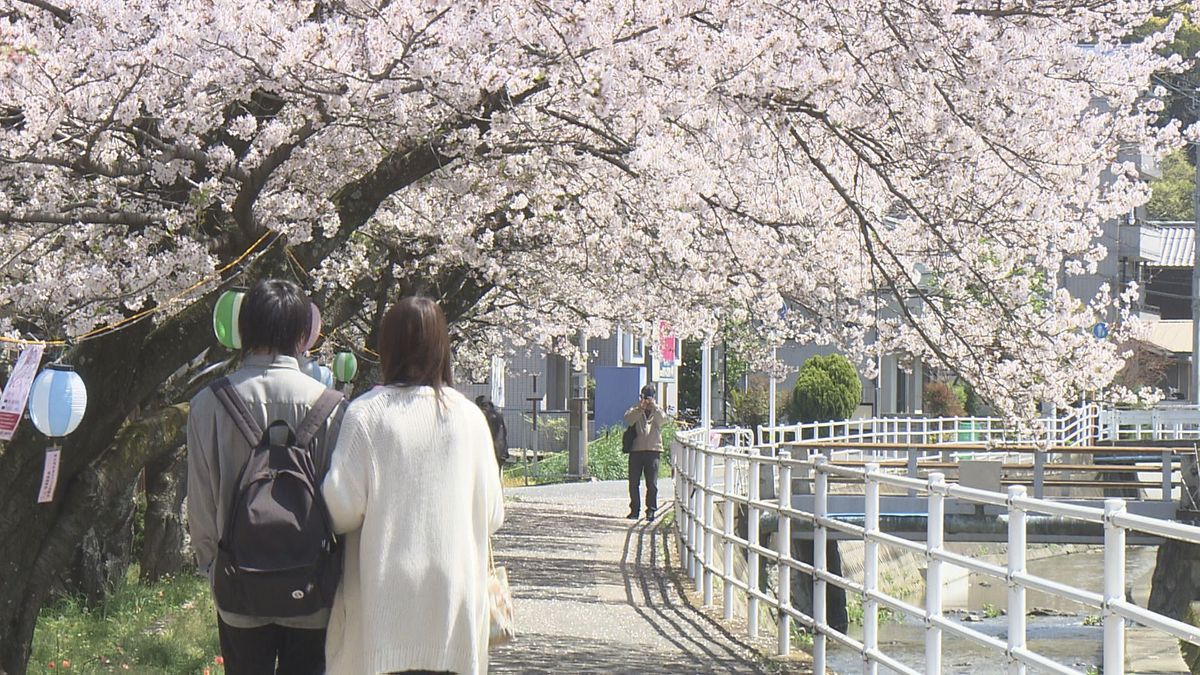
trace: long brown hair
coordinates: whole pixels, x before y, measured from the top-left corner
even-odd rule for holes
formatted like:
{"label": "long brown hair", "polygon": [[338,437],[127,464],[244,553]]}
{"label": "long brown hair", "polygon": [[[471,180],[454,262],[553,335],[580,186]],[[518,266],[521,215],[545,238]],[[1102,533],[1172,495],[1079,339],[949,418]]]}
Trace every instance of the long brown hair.
{"label": "long brown hair", "polygon": [[445,386],[453,386],[449,336],[445,315],[437,303],[427,297],[412,296],[403,298],[386,313],[381,323],[379,337],[383,384],[421,385],[430,386],[439,391]]}

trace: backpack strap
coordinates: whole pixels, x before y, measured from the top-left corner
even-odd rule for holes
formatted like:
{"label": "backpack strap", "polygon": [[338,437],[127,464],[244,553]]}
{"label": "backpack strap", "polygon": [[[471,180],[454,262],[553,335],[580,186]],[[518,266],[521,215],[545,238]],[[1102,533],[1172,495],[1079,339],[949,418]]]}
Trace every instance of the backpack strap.
{"label": "backpack strap", "polygon": [[341,392],[330,388],[323,392],[297,427],[295,434],[295,445],[306,449],[320,428],[344,400],[344,396]]}
{"label": "backpack strap", "polygon": [[263,436],[263,431],[257,421],[251,413],[240,395],[233,389],[232,385],[227,377],[221,377],[210,385],[210,387],[248,443],[252,448],[258,446]]}

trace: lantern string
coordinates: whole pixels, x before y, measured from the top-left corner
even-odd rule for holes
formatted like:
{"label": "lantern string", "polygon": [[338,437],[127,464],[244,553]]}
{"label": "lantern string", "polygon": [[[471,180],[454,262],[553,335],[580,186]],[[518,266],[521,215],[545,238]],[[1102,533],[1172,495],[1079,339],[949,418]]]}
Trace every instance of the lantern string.
{"label": "lantern string", "polygon": [[264,234],[241,254],[209,275],[154,307],[139,312],[114,323],[91,330],[73,338],[58,340],[27,340],[0,336],[0,342],[21,345],[31,345],[38,344],[63,347],[64,352],[67,347],[83,341],[97,338],[123,329],[145,318],[163,311],[168,306],[199,288],[221,278],[224,273],[243,262],[247,258],[266,240],[274,234],[275,238],[258,254],[265,253],[281,235],[269,229]]}
{"label": "lantern string", "polygon": [[290,261],[304,277],[310,277],[309,273],[296,257],[290,247],[285,247],[285,252],[290,260]]}
{"label": "lantern string", "polygon": [[357,346],[352,342],[336,334],[328,334],[322,331],[319,335],[318,343],[322,340],[333,343],[335,345],[343,345],[345,349],[350,351],[372,356],[375,358],[369,358],[364,356],[365,360],[374,363],[379,363],[381,357],[379,353],[366,346]]}

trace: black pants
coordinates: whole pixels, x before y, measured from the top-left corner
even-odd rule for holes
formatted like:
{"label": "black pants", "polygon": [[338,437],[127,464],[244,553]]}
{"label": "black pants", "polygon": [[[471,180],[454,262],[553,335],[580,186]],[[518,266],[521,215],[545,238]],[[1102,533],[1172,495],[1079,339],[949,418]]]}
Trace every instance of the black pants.
{"label": "black pants", "polygon": [[647,483],[646,494],[646,506],[648,512],[655,511],[657,507],[657,481],[660,457],[660,452],[632,452],[629,456],[629,468],[628,475],[631,513],[639,514],[641,510],[641,503],[639,489],[640,478],[644,475]]}
{"label": "black pants", "polygon": [[325,671],[325,629],[314,630],[285,627],[275,624],[254,628],[237,628],[228,625],[218,617],[219,641],[227,675],[322,675]]}

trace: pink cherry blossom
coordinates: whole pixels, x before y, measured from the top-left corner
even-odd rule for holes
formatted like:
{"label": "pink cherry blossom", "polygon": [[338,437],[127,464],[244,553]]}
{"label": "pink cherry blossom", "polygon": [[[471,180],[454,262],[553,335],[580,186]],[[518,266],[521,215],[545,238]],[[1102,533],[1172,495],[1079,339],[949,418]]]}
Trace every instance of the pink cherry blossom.
{"label": "pink cherry blossom", "polygon": [[[310,272],[318,289],[347,288],[386,269],[400,279],[427,280],[464,271],[487,292],[458,326],[461,366],[482,365],[499,346],[533,344],[564,350],[578,330],[597,337],[621,326],[651,335],[661,318],[682,335],[704,335],[722,320],[753,322],[760,347],[785,338],[836,344],[870,369],[873,355],[898,351],[957,369],[1005,413],[1028,416],[1038,401],[1064,402],[1105,387],[1123,360],[1112,341],[1095,340],[1086,329],[1104,316],[1124,335],[1137,330],[1109,288],[1081,300],[1063,291],[1064,280],[1097,268],[1102,222],[1126,215],[1149,196],[1132,158],[1162,154],[1182,142],[1178,125],[1158,126],[1150,74],[1182,65],[1154,52],[1177,26],[1141,42],[1127,39],[1162,2],[940,1],[917,3],[862,0],[772,2],[713,0],[311,2],[61,0],[60,5],[0,0],[0,48],[24,57],[0,60],[0,334],[74,335],[175,296],[269,227],[293,244],[346,234],[348,240]],[[364,220],[347,216],[345,186],[393,166],[414,167],[419,156],[437,161],[387,194]],[[362,317],[369,326],[375,303],[365,303]]]}

